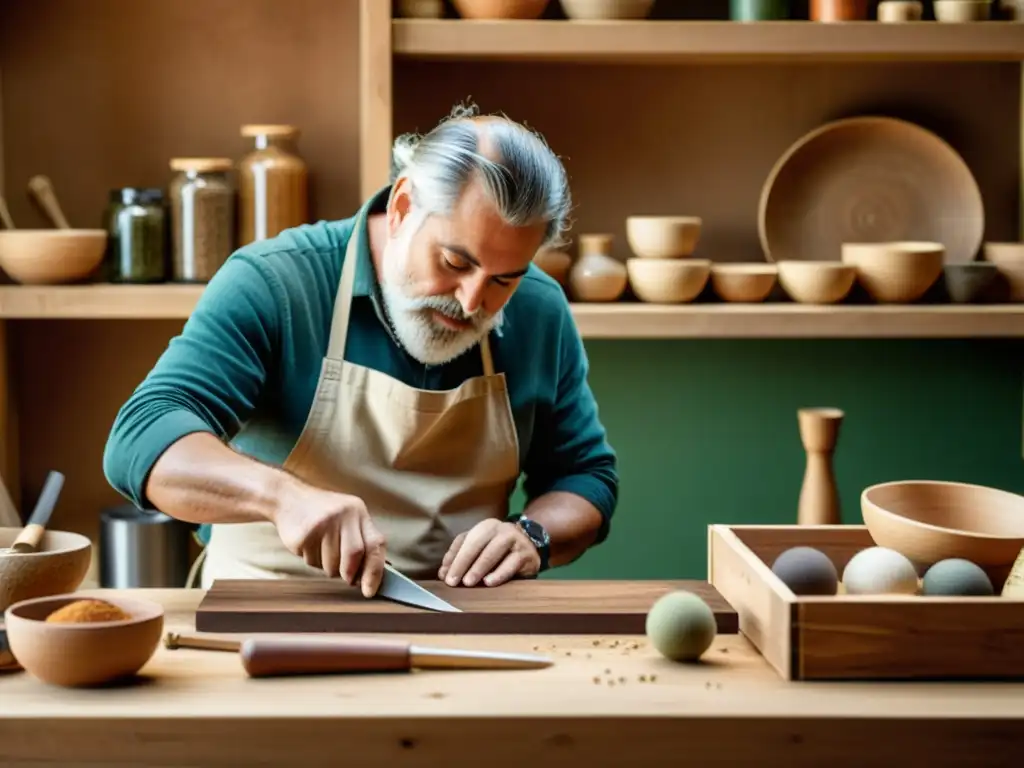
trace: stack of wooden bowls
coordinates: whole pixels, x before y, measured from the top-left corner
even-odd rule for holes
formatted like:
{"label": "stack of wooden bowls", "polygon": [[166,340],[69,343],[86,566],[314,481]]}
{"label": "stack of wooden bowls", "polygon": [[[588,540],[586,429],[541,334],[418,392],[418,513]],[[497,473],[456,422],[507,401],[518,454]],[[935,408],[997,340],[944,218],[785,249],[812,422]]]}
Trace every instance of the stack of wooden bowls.
{"label": "stack of wooden bowls", "polygon": [[626,223],[627,240],[634,256],[626,261],[629,283],[635,295],[643,302],[669,304],[689,302],[696,298],[707,284],[711,271],[711,260],[692,258],[701,234],[702,219],[694,216],[637,215],[628,217]]}

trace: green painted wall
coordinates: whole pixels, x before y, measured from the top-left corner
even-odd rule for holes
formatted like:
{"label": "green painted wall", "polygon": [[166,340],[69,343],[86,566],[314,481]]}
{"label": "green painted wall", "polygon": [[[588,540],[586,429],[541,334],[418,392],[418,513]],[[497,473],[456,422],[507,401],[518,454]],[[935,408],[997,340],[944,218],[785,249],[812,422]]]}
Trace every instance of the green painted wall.
{"label": "green painted wall", "polygon": [[621,495],[610,538],[574,564],[550,573],[553,578],[706,578],[706,525],[713,523],[794,523],[805,458],[797,430],[796,411],[801,406],[837,406],[847,411],[834,460],[845,522],[860,523],[859,494],[863,487],[884,480],[919,478],[976,482],[1024,493],[1024,460],[1022,456],[1022,344],[1015,341],[967,340],[671,340],[633,340],[587,342],[592,382],[611,441],[620,455]]}

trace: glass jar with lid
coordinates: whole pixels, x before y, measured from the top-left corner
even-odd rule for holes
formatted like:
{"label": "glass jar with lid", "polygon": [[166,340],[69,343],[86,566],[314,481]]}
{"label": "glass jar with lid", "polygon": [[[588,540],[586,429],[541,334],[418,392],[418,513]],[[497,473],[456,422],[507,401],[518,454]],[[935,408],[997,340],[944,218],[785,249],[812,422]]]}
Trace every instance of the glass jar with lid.
{"label": "glass jar with lid", "polygon": [[288,125],[246,125],[241,128],[241,135],[252,140],[253,148],[240,160],[238,172],[239,198],[239,244],[244,245],[254,241],[274,237],[282,231],[308,222],[308,170],[306,164],[296,151],[295,144],[300,131],[295,127]]}
{"label": "glass jar with lid", "polygon": [[175,173],[169,186],[172,227],[172,275],[176,282],[208,282],[229,257],[234,249],[235,203],[235,189],[230,176],[232,161],[226,158],[174,158],[169,165]]}
{"label": "glass jar with lid", "polygon": [[167,245],[168,231],[164,192],[159,189],[142,189],[128,187],[111,191],[105,217],[105,226],[109,234],[105,270],[109,281],[117,283],[149,283],[162,282],[167,279]]}

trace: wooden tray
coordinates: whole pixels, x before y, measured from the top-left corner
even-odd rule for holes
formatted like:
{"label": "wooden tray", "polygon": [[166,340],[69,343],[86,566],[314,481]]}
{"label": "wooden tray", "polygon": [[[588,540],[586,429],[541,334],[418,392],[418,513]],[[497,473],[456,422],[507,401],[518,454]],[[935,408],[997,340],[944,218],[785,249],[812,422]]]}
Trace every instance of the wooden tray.
{"label": "wooden tray", "polygon": [[716,614],[719,633],[738,633],[738,615],[706,581],[611,581],[543,580],[516,581],[494,588],[451,588],[438,581],[420,582],[444,600],[462,609],[464,613],[440,613],[401,605],[385,599],[366,599],[355,589],[338,580],[217,580],[202,600],[194,619],[198,632],[348,632],[490,634],[644,634],[646,615],[653,602],[668,590],[685,589],[703,596]]}
{"label": "wooden tray", "polygon": [[800,545],[816,547],[832,558],[840,574],[856,552],[874,544],[865,526],[741,526],[713,525],[709,527],[709,581],[739,613],[739,628],[784,680],[920,679],[1018,679],[1024,676],[1024,601],[998,597],[928,598],[917,596],[871,596],[797,597],[769,568],[783,550]]}

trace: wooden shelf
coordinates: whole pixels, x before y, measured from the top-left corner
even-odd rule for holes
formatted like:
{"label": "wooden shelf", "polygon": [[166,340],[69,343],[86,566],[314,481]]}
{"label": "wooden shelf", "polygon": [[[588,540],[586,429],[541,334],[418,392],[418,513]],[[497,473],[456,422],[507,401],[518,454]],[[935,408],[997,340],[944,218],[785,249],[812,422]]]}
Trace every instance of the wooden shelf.
{"label": "wooden shelf", "polygon": [[[607,304],[573,304],[573,312],[582,335],[588,338],[620,339],[625,338],[919,338],[1024,337],[1024,304],[975,306],[966,305],[816,306],[785,303],[752,304],[695,304],[666,306],[622,302]],[[187,319],[202,292],[204,286],[174,285],[138,286],[92,285],[84,286],[38,287],[0,286],[0,319]]]}
{"label": "wooden shelf", "polygon": [[956,24],[929,21],[904,24],[884,24],[873,21],[836,24],[796,21],[743,23],[730,21],[485,21],[400,19],[392,21],[392,49],[395,57],[419,59],[475,59],[535,61],[663,63],[688,60],[713,61],[1024,61],[1024,23],[996,21]]}

